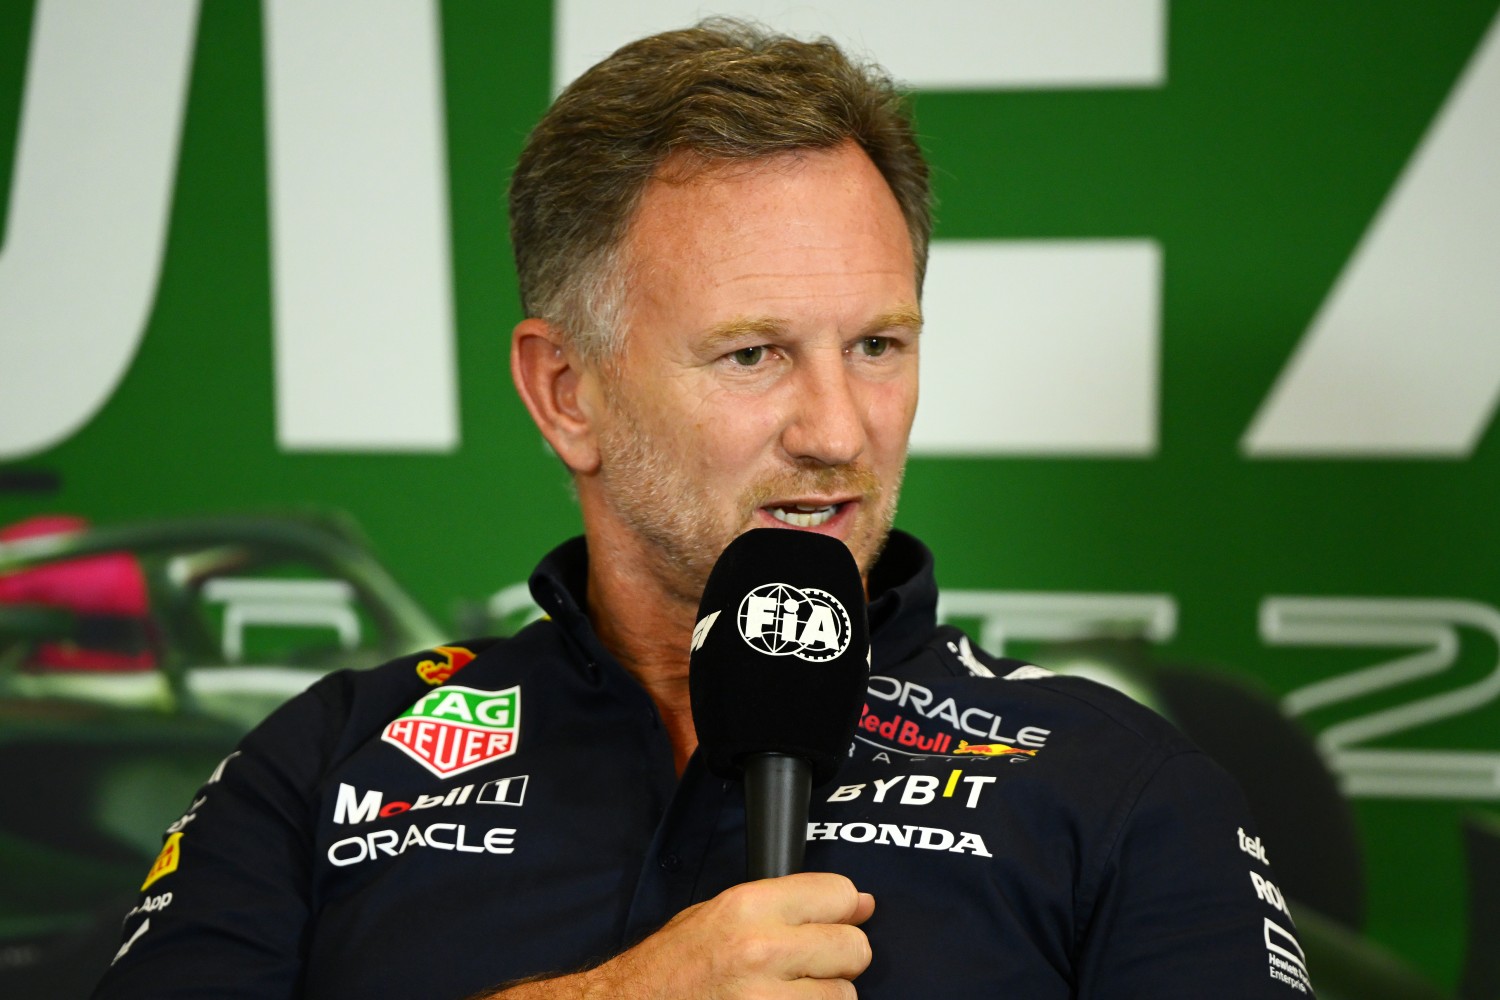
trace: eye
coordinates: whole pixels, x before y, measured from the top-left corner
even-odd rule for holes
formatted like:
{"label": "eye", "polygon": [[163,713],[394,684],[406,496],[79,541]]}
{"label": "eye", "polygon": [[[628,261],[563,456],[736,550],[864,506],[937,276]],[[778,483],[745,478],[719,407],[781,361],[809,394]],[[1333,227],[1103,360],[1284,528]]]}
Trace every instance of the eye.
{"label": "eye", "polygon": [[764,359],[767,348],[763,345],[758,346],[742,348],[729,355],[737,365],[748,367],[756,366]]}
{"label": "eye", "polygon": [[887,352],[892,343],[890,337],[864,337],[859,343],[859,348],[862,354],[867,357],[879,357]]}

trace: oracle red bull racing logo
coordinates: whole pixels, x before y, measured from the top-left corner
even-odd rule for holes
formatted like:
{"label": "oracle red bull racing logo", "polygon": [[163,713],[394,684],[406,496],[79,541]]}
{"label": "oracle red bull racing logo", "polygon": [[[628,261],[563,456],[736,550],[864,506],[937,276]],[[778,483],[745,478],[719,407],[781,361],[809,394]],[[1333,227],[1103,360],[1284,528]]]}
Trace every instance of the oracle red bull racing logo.
{"label": "oracle red bull racing logo", "polygon": [[[1040,726],[1007,724],[1000,714],[978,705],[960,704],[955,698],[918,683],[878,675],[871,677],[866,691],[874,703],[866,702],[856,729],[856,739],[909,754],[964,755],[987,758],[1005,758],[1011,763],[1024,763],[1035,759],[1053,731]],[[965,736],[976,738],[972,743]]]}
{"label": "oracle red bull racing logo", "polygon": [[401,716],[389,723],[382,732],[382,740],[399,748],[435,775],[446,778],[512,755],[517,749],[520,721],[520,687],[516,686],[500,691],[486,691],[449,684],[422,696]]}
{"label": "oracle red bull racing logo", "polygon": [[792,655],[811,662],[823,662],[834,659],[847,650],[851,635],[851,623],[846,609],[833,595],[816,588],[798,588],[782,583],[772,583],[759,586],[749,592],[741,602],[738,612],[739,631],[746,643],[759,652],[773,656]]}

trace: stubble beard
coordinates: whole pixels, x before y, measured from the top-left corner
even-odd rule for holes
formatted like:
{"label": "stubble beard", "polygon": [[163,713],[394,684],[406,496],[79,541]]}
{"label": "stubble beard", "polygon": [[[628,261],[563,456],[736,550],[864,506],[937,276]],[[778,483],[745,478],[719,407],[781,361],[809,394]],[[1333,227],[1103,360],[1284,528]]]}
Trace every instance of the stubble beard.
{"label": "stubble beard", "polygon": [[696,606],[715,561],[732,539],[752,527],[755,511],[774,499],[817,494],[854,495],[861,499],[861,522],[848,542],[863,575],[867,575],[893,527],[904,464],[891,484],[883,484],[872,470],[862,465],[791,467],[772,473],[748,487],[735,500],[726,519],[717,510],[708,483],[696,482],[682,471],[682,463],[667,444],[667,436],[653,433],[631,405],[616,395],[610,404],[615,417],[600,435],[600,480],[604,501],[631,532],[647,544],[640,546],[649,572],[672,597]]}

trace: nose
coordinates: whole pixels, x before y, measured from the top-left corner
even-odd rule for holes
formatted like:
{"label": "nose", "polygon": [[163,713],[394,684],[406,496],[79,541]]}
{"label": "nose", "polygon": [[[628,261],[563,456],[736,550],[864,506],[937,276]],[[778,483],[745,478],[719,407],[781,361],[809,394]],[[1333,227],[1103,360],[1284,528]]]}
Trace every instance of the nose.
{"label": "nose", "polygon": [[834,466],[851,464],[863,455],[867,443],[865,406],[855,376],[850,373],[840,352],[832,356],[805,359],[800,376],[790,388],[794,395],[790,418],[782,433],[782,445],[789,457],[799,464]]}

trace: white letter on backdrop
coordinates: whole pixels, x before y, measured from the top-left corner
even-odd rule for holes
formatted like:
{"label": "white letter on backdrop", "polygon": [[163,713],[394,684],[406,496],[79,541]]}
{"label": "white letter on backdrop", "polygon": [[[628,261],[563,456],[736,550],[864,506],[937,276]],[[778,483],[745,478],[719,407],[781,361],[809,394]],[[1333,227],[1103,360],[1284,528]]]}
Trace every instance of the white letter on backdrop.
{"label": "white letter on backdrop", "polygon": [[35,9],[10,198],[7,234],[0,265],[0,459],[19,458],[47,449],[73,435],[103,407],[128,369],[143,336],[160,275],[198,12],[197,0],[163,0],[146,4],[44,0]]}
{"label": "white letter on backdrop", "polygon": [[265,0],[264,11],[278,442],[286,450],[444,451],[455,448],[459,439],[456,383],[441,53],[436,5],[402,0]]}

